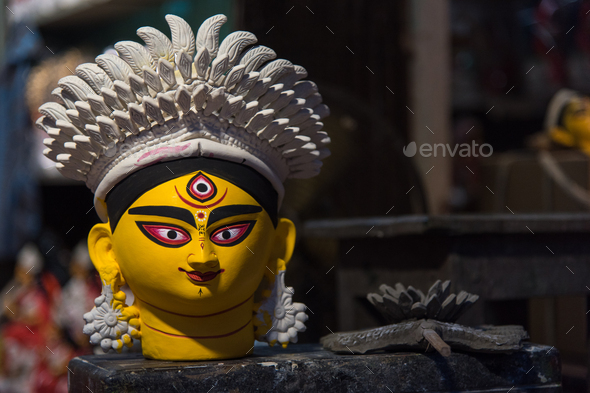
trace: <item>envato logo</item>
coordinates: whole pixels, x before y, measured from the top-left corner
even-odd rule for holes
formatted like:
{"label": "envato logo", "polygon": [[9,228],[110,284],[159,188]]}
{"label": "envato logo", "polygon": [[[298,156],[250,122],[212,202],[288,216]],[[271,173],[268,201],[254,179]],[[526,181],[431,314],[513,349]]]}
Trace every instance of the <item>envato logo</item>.
{"label": "envato logo", "polygon": [[450,157],[455,157],[455,155],[462,157],[490,157],[493,153],[493,147],[489,144],[485,143],[481,145],[478,144],[474,141],[470,144],[465,143],[461,144],[455,144],[453,148],[448,144],[430,144],[426,143],[421,145],[418,150],[416,142],[412,141],[407,146],[403,147],[404,156],[411,157],[415,156],[417,152],[424,157],[436,157],[441,155],[446,158],[447,152]]}

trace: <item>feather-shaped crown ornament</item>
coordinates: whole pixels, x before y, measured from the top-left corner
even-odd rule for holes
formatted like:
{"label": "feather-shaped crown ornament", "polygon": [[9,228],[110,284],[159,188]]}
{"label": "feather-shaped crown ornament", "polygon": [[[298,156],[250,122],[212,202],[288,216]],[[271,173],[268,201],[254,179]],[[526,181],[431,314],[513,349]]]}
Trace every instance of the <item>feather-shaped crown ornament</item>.
{"label": "feather-shaped crown ornament", "polygon": [[275,60],[276,53],[266,46],[252,46],[258,41],[251,32],[234,31],[219,44],[219,30],[228,18],[220,14],[205,20],[195,35],[185,20],[173,15],[165,16],[171,30],[172,40],[154,27],[142,27],[136,32],[146,45],[124,40],[114,45],[118,55],[104,54],[97,57],[96,62],[78,65],[75,75],[62,78],[53,94],[59,102],[45,103],[38,109],[43,116],[36,123],[47,132],[45,155],[56,162],[56,168],[66,177],[85,182],[95,195],[95,205],[100,218],[106,221],[105,196],[115,185],[132,173],[154,163],[196,156],[213,157],[248,165],[266,177],[278,192],[280,204],[284,191],[282,183],[288,178],[309,178],[318,174],[324,158],[330,154],[326,146],[330,140],[320,120],[329,114],[315,83],[303,79],[308,75],[304,68],[282,59]]}

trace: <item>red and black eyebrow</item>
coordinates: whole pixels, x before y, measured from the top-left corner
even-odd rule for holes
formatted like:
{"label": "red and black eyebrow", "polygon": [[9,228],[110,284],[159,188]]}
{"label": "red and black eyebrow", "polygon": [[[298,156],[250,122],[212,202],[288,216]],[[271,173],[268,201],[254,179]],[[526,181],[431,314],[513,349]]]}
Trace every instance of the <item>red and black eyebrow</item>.
{"label": "red and black eyebrow", "polygon": [[189,210],[182,208],[170,206],[142,206],[129,209],[127,214],[134,215],[144,215],[157,216],[176,219],[183,221],[192,226],[196,228],[196,224],[195,219],[193,215]]}
{"label": "red and black eyebrow", "polygon": [[225,206],[222,206],[213,210],[209,216],[208,220],[207,225],[210,226],[217,222],[226,218],[241,215],[261,212],[262,210],[261,206],[251,205],[229,205]]}

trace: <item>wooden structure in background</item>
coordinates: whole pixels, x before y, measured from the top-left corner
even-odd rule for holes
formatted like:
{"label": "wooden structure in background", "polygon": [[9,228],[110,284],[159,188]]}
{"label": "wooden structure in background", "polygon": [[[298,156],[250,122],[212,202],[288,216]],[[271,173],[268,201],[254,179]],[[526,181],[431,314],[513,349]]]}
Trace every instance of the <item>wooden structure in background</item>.
{"label": "wooden structure in background", "polygon": [[[434,216],[379,217],[358,219],[311,221],[305,226],[304,237],[338,240],[339,258],[335,268],[338,318],[338,329],[346,331],[378,326],[381,322],[377,313],[371,314],[371,307],[367,307],[366,293],[375,291],[382,282],[403,282],[425,291],[435,279],[450,279],[454,293],[463,290],[480,295],[480,300],[457,322],[468,326],[480,324],[520,324],[527,328],[531,325],[531,338],[569,351],[568,360],[575,362],[571,354],[583,357],[588,347],[586,337],[588,326],[581,310],[588,295],[587,281],[590,274],[590,213],[552,214],[509,214]],[[557,302],[563,306],[546,309],[547,302]],[[550,342],[540,341],[548,338],[542,332],[545,327],[552,336]],[[556,301],[541,299],[560,296]],[[535,299],[529,307],[527,299]]]}
{"label": "wooden structure in background", "polygon": [[[450,0],[408,0],[408,23],[406,33],[408,37],[409,67],[408,108],[410,112],[408,141],[415,141],[419,147],[423,144],[450,144],[453,139],[450,132],[451,98],[451,59]],[[413,159],[423,182],[430,213],[435,214],[448,212],[448,201],[451,190],[451,156],[441,156],[440,148],[436,157],[422,157],[418,152]]]}

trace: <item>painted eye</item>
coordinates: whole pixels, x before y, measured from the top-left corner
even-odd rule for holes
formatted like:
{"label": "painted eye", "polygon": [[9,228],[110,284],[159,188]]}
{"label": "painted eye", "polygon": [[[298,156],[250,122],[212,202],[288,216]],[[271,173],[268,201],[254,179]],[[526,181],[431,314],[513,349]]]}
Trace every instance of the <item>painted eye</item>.
{"label": "painted eye", "polygon": [[179,227],[168,224],[154,223],[137,222],[139,229],[151,240],[160,245],[167,247],[174,247],[172,248],[180,247],[191,241],[191,235],[183,229]]}
{"label": "painted eye", "polygon": [[217,190],[215,185],[208,177],[201,173],[199,173],[194,177],[190,180],[187,186],[187,190],[190,196],[197,200],[203,202],[212,199],[216,194]]}
{"label": "painted eye", "polygon": [[211,236],[211,241],[216,244],[220,246],[232,246],[238,244],[244,240],[248,235],[251,231],[256,221],[249,221],[234,224],[227,226],[222,227],[215,231]]}

